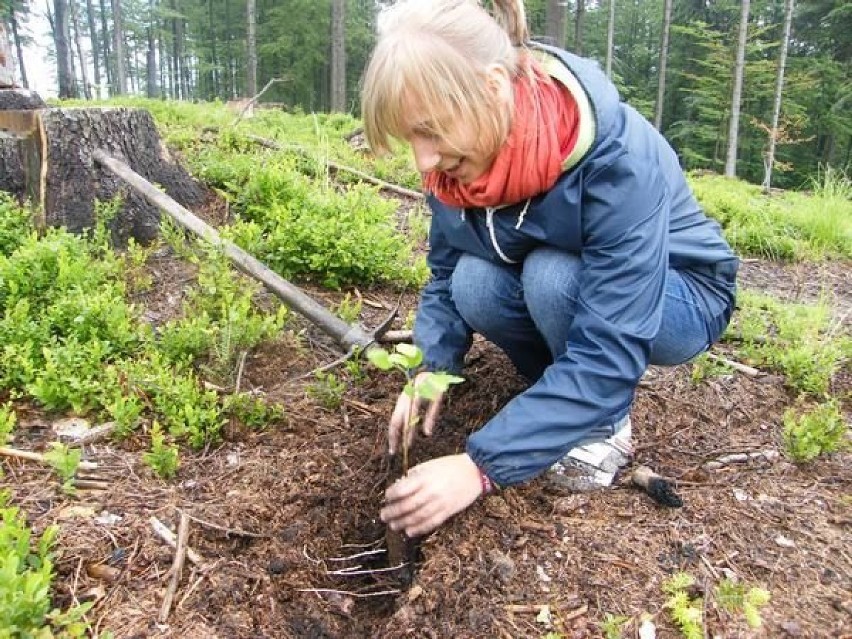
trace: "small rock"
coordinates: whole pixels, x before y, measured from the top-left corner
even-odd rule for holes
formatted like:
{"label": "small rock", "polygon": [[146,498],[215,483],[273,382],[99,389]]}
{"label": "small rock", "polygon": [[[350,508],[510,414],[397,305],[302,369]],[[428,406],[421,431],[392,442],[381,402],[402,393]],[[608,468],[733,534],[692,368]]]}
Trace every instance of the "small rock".
{"label": "small rock", "polygon": [[750,500],[751,498],[748,493],[743,490],[738,488],[734,488],[732,492],[735,498],[738,501],[742,502]]}
{"label": "small rock", "polygon": [[642,621],[638,629],[639,639],[656,639],[656,628],[653,622],[649,619],[644,619],[646,620]]}
{"label": "small rock", "polygon": [[94,579],[98,579],[111,582],[117,580],[121,573],[120,569],[104,564],[89,564],[86,569],[88,576]]}
{"label": "small rock", "polygon": [[781,628],[788,636],[793,637],[799,637],[803,636],[801,627],[799,623],[795,621],[786,621],[781,623]]}
{"label": "small rock", "polygon": [[507,555],[495,549],[490,551],[488,557],[492,565],[492,569],[500,581],[507,583],[512,579],[516,571],[515,562]]}
{"label": "small rock", "polygon": [[538,576],[541,581],[547,583],[551,581],[551,577],[547,575],[544,569],[541,565],[536,565],[536,572]]}
{"label": "small rock", "polygon": [[72,505],[62,509],[58,515],[58,520],[67,520],[80,518],[85,519],[92,518],[95,514],[95,508],[89,506],[79,505]]}
{"label": "small rock", "polygon": [[568,515],[588,505],[590,498],[585,495],[576,494],[556,499],[553,506],[555,513],[562,515]]}
{"label": "small rock", "polygon": [[98,524],[107,526],[116,524],[122,520],[122,516],[110,513],[104,509],[93,521]]}

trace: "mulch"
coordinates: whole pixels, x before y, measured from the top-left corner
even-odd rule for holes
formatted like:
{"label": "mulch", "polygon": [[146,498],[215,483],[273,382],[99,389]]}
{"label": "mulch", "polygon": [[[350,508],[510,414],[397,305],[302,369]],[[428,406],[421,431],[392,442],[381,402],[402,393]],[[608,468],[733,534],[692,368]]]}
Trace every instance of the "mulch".
{"label": "mulch", "polygon": [[[783,458],[782,415],[797,400],[776,375],[753,378],[736,373],[693,383],[690,365],[652,370],[638,390],[632,418],[637,449],[634,463],[611,490],[573,495],[541,478],[487,497],[422,541],[414,581],[405,584],[394,571],[340,575],[341,568],[381,569],[385,530],[377,515],[389,474],[384,428],[402,381],[365,367],[366,379],[350,385],[338,409],[324,408],[309,391],[312,370],[339,357],[328,340],[295,319],[290,332],[247,356],[241,384],[283,406],[286,418],[261,433],[231,423],[224,443],[196,453],[182,449],[179,476],[169,482],[158,480],[140,460],[145,438],[87,446],[86,456],[100,464],[96,475],[109,481],[109,489],[64,497],[49,470],[28,462],[3,459],[0,486],[9,489],[37,531],[55,522],[60,526],[55,604],[64,606],[87,598],[97,602],[88,616],[98,630],[111,629],[117,637],[248,638],[542,637],[553,631],[572,638],[604,636],[600,624],[609,613],[633,619],[623,636],[634,637],[641,613],[651,616],[659,637],[679,637],[664,609],[663,583],[675,572],[690,572],[703,596],[708,637],[849,637],[852,626],[852,479],[849,453],[836,454],[802,466]],[[464,450],[466,437],[526,386],[494,346],[478,339],[468,357],[464,384],[454,389],[435,436],[415,443],[415,461]],[[744,265],[741,284],[789,299],[812,300],[828,289],[840,310],[852,305],[848,263],[792,267],[752,261]],[[139,300],[153,324],[176,316],[194,271],[162,252],[150,262],[156,286]],[[180,510],[192,516],[189,544],[202,557],[202,565],[187,565],[167,625],[156,622],[175,552],[151,530],[152,515],[176,530]],[[764,628],[750,631],[741,615],[724,611],[716,599],[713,587],[726,577],[769,589],[772,599],[761,612]],[[685,505],[677,510],[661,506],[629,482],[630,470],[643,463],[671,480]],[[31,406],[21,406],[17,446],[38,448],[48,438],[52,417]],[[363,288],[365,325],[375,325],[398,303],[398,292]],[[769,452],[767,456],[708,470],[706,463],[732,453]],[[838,382],[848,416],[851,398],[848,367]],[[309,291],[331,308],[345,292]],[[111,580],[92,577],[91,565],[112,566]],[[417,301],[412,293],[401,297],[403,319]]]}

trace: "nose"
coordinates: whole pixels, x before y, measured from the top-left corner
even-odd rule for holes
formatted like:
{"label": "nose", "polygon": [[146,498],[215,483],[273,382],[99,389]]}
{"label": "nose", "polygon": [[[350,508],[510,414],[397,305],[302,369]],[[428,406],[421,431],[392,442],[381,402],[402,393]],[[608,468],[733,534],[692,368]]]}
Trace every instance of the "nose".
{"label": "nose", "polygon": [[436,141],[430,138],[423,136],[416,136],[411,140],[411,144],[417,168],[419,172],[427,172],[433,170],[439,165],[441,157],[438,151],[438,146]]}

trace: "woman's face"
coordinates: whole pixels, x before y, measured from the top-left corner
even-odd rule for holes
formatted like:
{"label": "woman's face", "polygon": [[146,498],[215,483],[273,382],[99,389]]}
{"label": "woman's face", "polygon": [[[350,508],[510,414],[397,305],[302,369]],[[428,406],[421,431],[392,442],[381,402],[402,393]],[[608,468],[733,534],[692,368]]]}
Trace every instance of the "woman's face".
{"label": "woman's face", "polygon": [[484,174],[491,166],[494,156],[477,151],[473,131],[462,124],[454,128],[452,141],[445,139],[434,132],[434,128],[428,120],[417,117],[416,111],[412,111],[412,116],[406,139],[412,147],[417,168],[421,172],[441,171],[462,184],[469,184]]}

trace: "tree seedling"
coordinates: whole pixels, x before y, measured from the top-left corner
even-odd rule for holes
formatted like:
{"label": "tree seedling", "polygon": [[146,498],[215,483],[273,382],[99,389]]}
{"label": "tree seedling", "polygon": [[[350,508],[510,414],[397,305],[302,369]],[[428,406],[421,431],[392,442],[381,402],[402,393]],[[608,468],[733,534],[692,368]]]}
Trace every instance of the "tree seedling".
{"label": "tree seedling", "polygon": [[[448,389],[450,385],[460,383],[465,380],[461,377],[441,372],[437,373],[429,372],[419,376],[416,384],[417,369],[422,365],[423,356],[422,351],[416,346],[409,344],[397,344],[392,354],[381,348],[370,349],[367,354],[369,360],[380,370],[399,370],[405,375],[406,381],[403,392],[411,398],[413,403],[415,399],[435,400]],[[408,446],[411,430],[416,427],[420,417],[410,411],[411,403],[404,422],[402,437],[403,469],[403,476],[409,471]]]}

